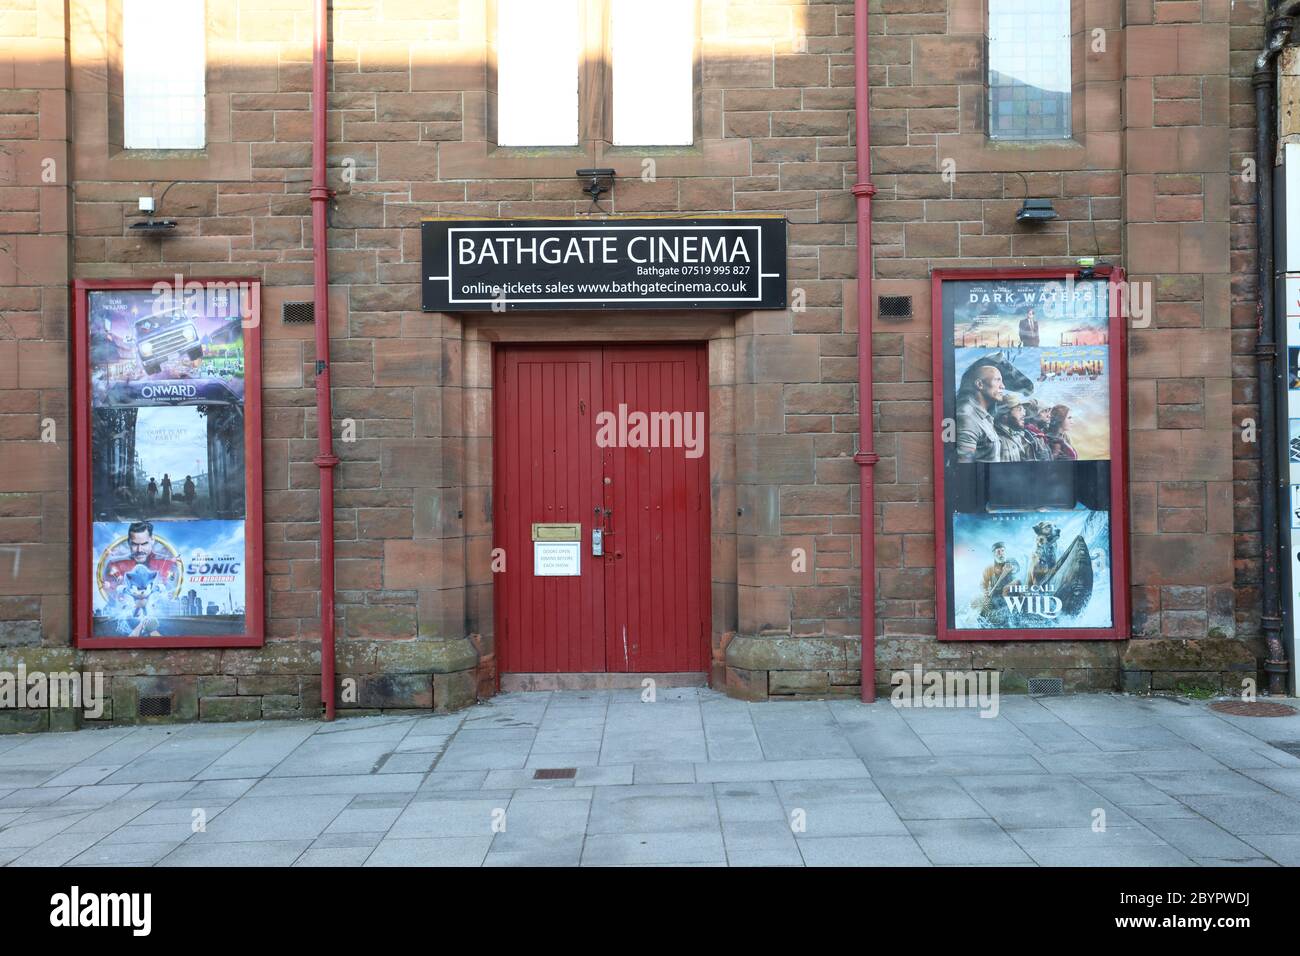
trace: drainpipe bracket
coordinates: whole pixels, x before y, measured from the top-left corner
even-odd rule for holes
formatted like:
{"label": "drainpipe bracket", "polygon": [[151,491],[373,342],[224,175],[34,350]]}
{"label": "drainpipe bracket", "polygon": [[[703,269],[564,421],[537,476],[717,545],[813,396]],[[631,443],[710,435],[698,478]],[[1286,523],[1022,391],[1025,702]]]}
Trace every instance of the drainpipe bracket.
{"label": "drainpipe bracket", "polygon": [[856,183],[850,188],[854,196],[872,198],[877,192],[877,188],[870,182]]}
{"label": "drainpipe bracket", "polygon": [[335,197],[337,192],[325,186],[317,186],[315,185],[310,188],[309,193],[310,200],[314,202],[323,202]]}
{"label": "drainpipe bracket", "polygon": [[1289,662],[1284,659],[1278,660],[1266,659],[1264,665],[1265,672],[1271,674],[1285,674],[1289,673]]}
{"label": "drainpipe bracket", "polygon": [[332,468],[340,464],[341,459],[335,455],[319,455],[313,458],[313,463],[319,468]]}
{"label": "drainpipe bracket", "polygon": [[879,455],[873,452],[857,452],[853,457],[854,462],[860,466],[865,467],[877,465],[880,460]]}

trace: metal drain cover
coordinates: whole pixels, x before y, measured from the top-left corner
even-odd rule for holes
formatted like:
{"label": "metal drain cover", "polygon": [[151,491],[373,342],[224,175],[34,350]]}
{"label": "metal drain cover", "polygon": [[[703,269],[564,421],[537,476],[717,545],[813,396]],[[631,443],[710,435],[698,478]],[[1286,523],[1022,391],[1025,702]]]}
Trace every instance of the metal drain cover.
{"label": "metal drain cover", "polygon": [[539,780],[575,779],[576,775],[576,768],[540,768],[535,770],[533,779]]}
{"label": "metal drain cover", "polygon": [[1278,717],[1291,716],[1297,713],[1296,708],[1290,705],[1273,702],[1261,701],[1247,701],[1233,700],[1215,702],[1209,706],[1214,711],[1234,716],[1251,717]]}

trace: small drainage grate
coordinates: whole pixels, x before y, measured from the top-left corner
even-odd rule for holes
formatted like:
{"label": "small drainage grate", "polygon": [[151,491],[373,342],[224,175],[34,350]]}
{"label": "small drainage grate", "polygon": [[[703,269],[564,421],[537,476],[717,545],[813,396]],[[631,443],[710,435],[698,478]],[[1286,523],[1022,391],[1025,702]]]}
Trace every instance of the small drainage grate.
{"label": "small drainage grate", "polygon": [[1040,677],[1028,679],[1028,695],[1035,697],[1052,697],[1063,696],[1063,679],[1054,677]]}
{"label": "small drainage grate", "polygon": [[576,768],[540,768],[535,770],[533,779],[538,780],[549,780],[572,779],[576,778]]}
{"label": "small drainage grate", "polygon": [[171,695],[159,695],[157,696],[139,696],[137,704],[137,715],[141,717],[162,717],[171,715],[173,702]]}
{"label": "small drainage grate", "polygon": [[1233,716],[1250,717],[1278,717],[1291,716],[1297,713],[1296,708],[1289,705],[1274,702],[1230,700],[1216,702],[1210,705],[1211,710]]}

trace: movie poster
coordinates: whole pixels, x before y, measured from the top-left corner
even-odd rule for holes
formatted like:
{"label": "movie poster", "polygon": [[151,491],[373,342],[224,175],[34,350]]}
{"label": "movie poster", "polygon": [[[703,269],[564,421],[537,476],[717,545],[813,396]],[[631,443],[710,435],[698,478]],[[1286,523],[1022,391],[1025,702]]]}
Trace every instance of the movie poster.
{"label": "movie poster", "polygon": [[244,395],[243,305],[238,290],[221,290],[203,295],[172,295],[144,290],[96,291],[89,294],[89,351],[93,403],[96,407],[200,402],[241,403]]}
{"label": "movie poster", "polygon": [[[955,348],[955,357],[959,462],[1056,461],[1106,461],[1110,456],[1108,347],[1100,346],[1078,346],[1061,348],[1021,347],[992,350],[985,348]],[[972,395],[982,379],[991,379],[992,440],[980,441],[980,423],[984,410]]]}
{"label": "movie poster", "polygon": [[245,634],[246,493],[243,323],[248,305],[240,288],[198,283],[184,295],[148,290],[102,290],[88,293],[90,391],[93,636],[132,638],[212,637]]}
{"label": "movie poster", "polygon": [[1112,626],[1109,516],[1106,512],[1076,511],[953,515],[953,566],[955,627],[966,629],[1024,629],[1107,628]]}
{"label": "movie poster", "polygon": [[97,408],[92,411],[92,483],[95,520],[179,518],[241,518],[244,513],[244,435],[242,406],[213,404]]}
{"label": "movie poster", "polygon": [[95,522],[93,533],[93,632],[94,636],[141,637],[208,636],[241,634],[244,628],[245,576],[244,521],[189,520],[185,521]]}
{"label": "movie poster", "polygon": [[1287,357],[1286,372],[1287,391],[1279,399],[1287,410],[1287,417],[1300,416],[1300,343],[1300,318],[1290,314],[1287,318],[1285,352]]}
{"label": "movie poster", "polygon": [[946,283],[945,306],[953,309],[948,342],[955,348],[999,349],[1041,347],[1103,346],[1109,343],[1109,285],[1105,280],[1081,281],[1064,278],[1057,280],[990,280]]}
{"label": "movie poster", "polygon": [[935,425],[942,442],[936,463],[943,471],[942,519],[948,554],[940,556],[948,609],[943,631],[1016,631],[1031,640],[1035,631],[1114,628],[1110,520],[1113,454],[1110,331],[1110,282],[1063,277],[1059,279],[944,280],[936,320],[936,374],[943,383],[942,419]]}

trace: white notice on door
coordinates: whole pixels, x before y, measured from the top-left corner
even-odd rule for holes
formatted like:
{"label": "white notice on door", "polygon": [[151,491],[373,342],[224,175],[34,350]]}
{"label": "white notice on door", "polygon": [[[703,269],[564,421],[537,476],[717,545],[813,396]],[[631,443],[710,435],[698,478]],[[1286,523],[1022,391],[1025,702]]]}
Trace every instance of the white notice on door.
{"label": "white notice on door", "polygon": [[580,576],[580,542],[534,542],[534,576]]}

